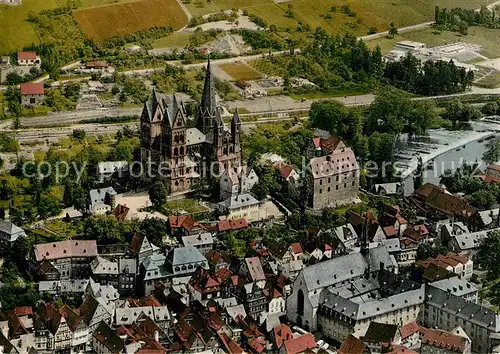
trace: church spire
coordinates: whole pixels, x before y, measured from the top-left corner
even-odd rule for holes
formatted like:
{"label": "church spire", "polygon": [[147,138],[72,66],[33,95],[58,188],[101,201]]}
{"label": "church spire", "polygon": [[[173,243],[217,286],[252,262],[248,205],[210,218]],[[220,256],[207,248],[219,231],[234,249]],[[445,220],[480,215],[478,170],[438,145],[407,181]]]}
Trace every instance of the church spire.
{"label": "church spire", "polygon": [[216,120],[218,116],[218,111],[217,107],[215,86],[214,77],[211,68],[210,58],[209,57],[207,65],[203,93],[201,101],[198,112],[198,128],[205,133],[209,130],[214,126],[214,120]]}

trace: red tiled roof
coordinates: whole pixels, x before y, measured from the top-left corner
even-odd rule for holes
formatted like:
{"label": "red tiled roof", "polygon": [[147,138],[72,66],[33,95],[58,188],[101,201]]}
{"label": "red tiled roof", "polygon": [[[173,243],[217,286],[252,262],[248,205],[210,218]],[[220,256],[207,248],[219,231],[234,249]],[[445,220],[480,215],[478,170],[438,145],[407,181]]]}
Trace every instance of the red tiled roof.
{"label": "red tiled roof", "polygon": [[489,166],[488,164],[487,169],[491,169],[496,171],[499,172],[500,172],[500,165],[494,164],[490,165]]}
{"label": "red tiled roof", "polygon": [[234,274],[229,269],[225,268],[219,268],[219,269],[215,271],[215,275],[221,284],[222,283],[231,277]]}
{"label": "red tiled roof", "polygon": [[486,174],[477,174],[472,177],[480,179],[484,182],[487,183],[495,182],[496,183],[500,182],[500,178]]}
{"label": "red tiled roof", "polygon": [[468,342],[466,338],[447,332],[439,330],[429,329],[423,328],[422,331],[424,335],[422,339],[422,344],[426,344],[433,347],[450,350],[450,351],[463,352]]}
{"label": "red tiled roof", "polygon": [[453,259],[460,263],[465,265],[469,260],[467,257],[459,255],[453,252],[448,252],[446,255],[446,257]]}
{"label": "red tiled roof", "polygon": [[127,206],[120,204],[119,203],[113,211],[113,214],[118,221],[124,221],[130,209]]}
{"label": "red tiled roof", "polygon": [[36,60],[37,53],[35,52],[18,52],[17,55],[17,59],[20,60]]}
{"label": "red tiled roof", "polygon": [[388,237],[393,237],[397,236],[397,232],[398,233],[394,226],[387,226],[383,228],[384,234]]}
{"label": "red tiled roof", "polygon": [[230,354],[239,354],[243,353],[243,349],[233,340],[226,334],[223,331],[222,333],[218,333],[225,347],[229,353]]}
{"label": "red tiled roof", "polygon": [[187,231],[190,232],[192,228],[196,226],[199,226],[204,227],[199,222],[195,221],[191,215],[182,215],[178,216],[169,216],[169,223],[171,228],[183,228]]}
{"label": "red tiled roof", "polygon": [[43,83],[21,83],[20,86],[21,95],[44,95],[44,87]]}
{"label": "red tiled roof", "polygon": [[14,310],[14,313],[18,316],[34,315],[33,314],[33,312],[32,307],[28,306],[24,306],[20,307],[16,307]]}
{"label": "red tiled roof", "polygon": [[288,354],[294,354],[301,353],[307,350],[307,349],[311,349],[316,348],[316,342],[314,337],[311,333],[307,333],[307,334],[291,339],[284,341],[285,352]]}
{"label": "red tiled roof", "polygon": [[294,254],[299,254],[303,253],[303,251],[302,247],[300,243],[294,243],[290,245],[290,247]]}
{"label": "red tiled roof", "polygon": [[321,147],[320,142],[321,142],[321,138],[319,137],[314,137],[313,139],[313,143],[315,147],[315,148],[319,148]]}
{"label": "red tiled roof", "polygon": [[68,240],[59,242],[39,244],[34,246],[34,251],[37,263],[43,260],[52,260],[61,258],[80,257],[97,257],[98,253],[97,249],[96,240]]}
{"label": "red tiled roof", "polygon": [[453,267],[455,267],[459,265],[461,263],[453,259],[443,255],[439,254],[436,259]]}
{"label": "red tiled roof", "polygon": [[251,280],[254,281],[265,280],[265,276],[260,259],[259,257],[249,257],[251,258],[246,258],[245,261]]}
{"label": "red tiled roof", "polygon": [[264,352],[266,348],[265,345],[265,341],[256,337],[252,339],[248,344],[252,349],[258,353],[260,353]]}
{"label": "red tiled roof", "polygon": [[421,328],[419,324],[414,321],[409,323],[399,328],[401,338],[404,339],[415,333],[419,332]]}
{"label": "red tiled roof", "polygon": [[223,232],[227,231],[243,229],[248,227],[248,220],[244,218],[239,218],[241,219],[227,220],[221,220],[217,222],[217,228],[219,232]]}
{"label": "red tiled roof", "polygon": [[402,345],[398,345],[392,344],[391,347],[388,352],[383,352],[386,354],[417,354],[419,353],[415,351]]}
{"label": "red tiled roof", "polygon": [[337,137],[335,136],[331,136],[328,138],[321,138],[320,141],[320,147],[322,148],[333,152],[335,150],[340,148],[345,147],[345,145],[343,141]]}
{"label": "red tiled roof", "polygon": [[355,337],[351,334],[344,340],[344,341],[338,351],[339,354],[363,354],[363,352],[366,346],[361,340]]}
{"label": "red tiled roof", "polygon": [[274,343],[277,349],[279,349],[285,341],[290,339],[294,337],[293,336],[292,332],[289,327],[285,324],[281,324],[276,326],[273,328],[274,339]]}

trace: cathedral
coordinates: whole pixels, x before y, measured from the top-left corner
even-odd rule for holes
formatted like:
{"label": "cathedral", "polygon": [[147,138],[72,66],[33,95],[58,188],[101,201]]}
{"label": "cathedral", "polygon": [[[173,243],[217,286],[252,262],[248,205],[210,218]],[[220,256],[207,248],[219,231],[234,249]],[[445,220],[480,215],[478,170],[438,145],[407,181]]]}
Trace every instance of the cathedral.
{"label": "cathedral", "polygon": [[178,102],[175,95],[168,96],[159,93],[153,88],[152,95],[144,106],[140,121],[141,149],[141,156],[143,167],[150,166],[150,177],[161,175],[165,180],[171,194],[180,194],[188,192],[195,181],[204,180],[211,176],[218,177],[226,170],[237,168],[241,165],[241,121],[237,113],[232,118],[230,128],[226,127],[221,116],[222,108],[217,105],[214,78],[211,69],[209,60],[207,66],[202,98],[197,108],[196,115],[195,127],[188,128],[188,121],[183,102]]}

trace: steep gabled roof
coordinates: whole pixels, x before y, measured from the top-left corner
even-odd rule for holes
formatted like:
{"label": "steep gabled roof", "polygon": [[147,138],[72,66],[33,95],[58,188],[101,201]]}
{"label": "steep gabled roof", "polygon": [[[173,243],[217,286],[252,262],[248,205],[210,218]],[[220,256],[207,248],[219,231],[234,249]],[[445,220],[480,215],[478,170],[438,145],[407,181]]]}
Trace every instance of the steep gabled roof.
{"label": "steep gabled roof", "polygon": [[112,329],[104,322],[101,322],[98,326],[94,332],[93,337],[106,347],[111,353],[115,354],[121,353],[124,349],[125,345],[123,341],[117,333]]}
{"label": "steep gabled roof", "polygon": [[312,349],[316,348],[316,342],[314,337],[310,332],[299,337],[294,338],[284,341],[285,353],[288,354],[296,354],[304,352],[308,349]]}
{"label": "steep gabled roof", "polygon": [[365,350],[366,346],[362,341],[355,337],[351,334],[349,334],[349,335],[344,341],[338,351],[339,354],[363,354],[364,350]]}

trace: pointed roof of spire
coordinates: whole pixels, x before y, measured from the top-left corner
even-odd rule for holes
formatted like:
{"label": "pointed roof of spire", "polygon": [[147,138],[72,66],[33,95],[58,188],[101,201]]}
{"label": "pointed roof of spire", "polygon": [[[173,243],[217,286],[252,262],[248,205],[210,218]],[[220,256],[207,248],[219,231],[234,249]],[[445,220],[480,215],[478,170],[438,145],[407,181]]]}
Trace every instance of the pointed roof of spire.
{"label": "pointed roof of spire", "polygon": [[236,108],[235,112],[232,119],[232,123],[237,124],[241,124],[241,120],[239,114],[238,108]]}
{"label": "pointed roof of spire", "polygon": [[211,116],[216,116],[217,110],[216,98],[215,93],[216,95],[215,88],[214,77],[212,73],[210,61],[210,56],[208,60],[204,85],[203,93],[201,101],[200,110],[201,108],[202,113],[207,114],[207,113]]}

